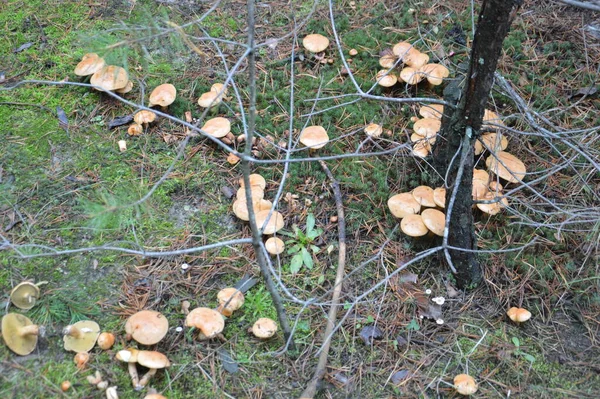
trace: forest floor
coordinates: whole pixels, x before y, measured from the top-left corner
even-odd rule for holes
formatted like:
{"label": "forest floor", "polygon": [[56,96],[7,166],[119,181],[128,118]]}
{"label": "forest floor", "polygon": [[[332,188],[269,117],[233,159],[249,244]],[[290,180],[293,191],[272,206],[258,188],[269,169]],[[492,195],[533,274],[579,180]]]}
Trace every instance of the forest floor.
{"label": "forest floor", "polygon": [[[19,357],[0,344],[0,396],[7,398],[97,398],[105,396],[84,379],[98,370],[123,399],[144,397],[132,388],[126,365],[114,359],[117,351],[127,347],[123,325],[128,316],[144,308],[161,311],[171,325],[165,339],[152,348],[168,355],[172,367],[159,371],[148,384],[169,398],[298,398],[314,371],[337,265],[338,236],[335,203],[329,180],[317,162],[290,163],[279,208],[294,244],[309,245],[291,227],[304,231],[311,214],[322,232],[314,241],[313,266],[290,272],[291,254],[274,259],[275,269],[287,289],[284,306],[295,328],[296,350],[280,354],[285,345],[281,331],[272,340],[258,341],[246,331],[258,317],[277,318],[268,291],[261,281],[246,293],[245,306],[227,320],[222,339],[198,342],[184,323],[183,305],[217,307],[217,292],[249,274],[261,279],[251,245],[225,246],[202,252],[149,258],[116,250],[77,250],[102,246],[151,251],[175,251],[251,236],[248,224],[233,217],[231,196],[239,187],[240,169],[226,161],[227,154],[210,140],[194,136],[177,156],[187,131],[176,121],[162,118],[137,137],[127,135],[127,125],[109,129],[110,120],[132,114],[137,108],[91,88],[58,83],[84,81],[72,72],[85,53],[94,52],[128,71],[135,88],[123,98],[144,105],[150,90],[166,81],[177,86],[178,98],[166,112],[182,120],[187,110],[197,119],[203,116],[196,99],[214,83],[223,81],[244,50],[246,23],[245,1],[224,1],[202,19],[213,3],[184,0],[111,0],[77,1],[8,0],[0,3],[0,24],[4,32],[0,49],[0,287],[1,313],[20,312],[47,329],[32,354]],[[429,163],[402,149],[382,156],[334,159],[327,163],[341,186],[347,222],[348,253],[340,316],[347,315],[333,337],[327,370],[317,398],[458,397],[451,385],[455,375],[468,372],[479,382],[477,397],[596,398],[600,389],[600,223],[579,223],[562,230],[533,192],[521,189],[511,194],[510,207],[494,217],[476,213],[476,230],[485,279],[475,290],[458,291],[442,256],[429,256],[392,278],[388,276],[421,251],[440,243],[434,238],[414,241],[398,232],[398,223],[386,206],[389,196],[440,180]],[[333,142],[318,155],[386,151],[408,141],[420,104],[340,97],[358,91],[344,70],[335,42],[328,7],[325,3],[271,1],[257,3],[257,42],[266,43],[257,50],[257,132],[277,142],[299,132],[306,123],[325,125]],[[600,126],[600,103],[595,92],[600,62],[600,40],[594,14],[548,2],[525,1],[505,42],[499,70],[531,107],[564,129]],[[333,8],[336,31],[357,83],[366,91],[375,83],[380,55],[399,41],[407,41],[449,66],[453,78],[472,41],[472,13],[466,2],[338,1]],[[581,170],[564,169],[535,184],[538,192],[556,204],[599,210],[600,175],[579,159]],[[95,347],[85,370],[76,369],[72,353],[64,351],[61,331],[68,323],[91,318],[118,337],[116,345],[106,352]],[[551,141],[507,131],[510,152],[520,156],[534,175],[562,161]],[[229,116],[235,136],[242,134],[240,103],[248,108],[247,65],[243,61],[234,76],[239,90],[210,116]],[[24,279],[42,283],[40,301],[28,312],[10,306],[9,291]],[[292,41],[295,23],[299,39],[310,33],[321,33],[331,39],[326,64],[314,60]],[[529,129],[512,99],[495,89],[489,105],[516,131]],[[383,97],[441,97],[443,87],[397,85],[391,89],[375,87],[372,93]],[[273,198],[282,181],[283,163],[252,165],[267,180],[265,198]],[[426,289],[447,300],[441,308],[443,325],[430,318]],[[518,326],[505,317],[510,306],[523,306],[533,313],[531,320]],[[365,139],[362,128],[373,121],[382,125],[387,133],[379,139]],[[280,160],[282,153],[259,146],[257,157]],[[294,97],[290,97],[293,48],[299,56],[293,61]],[[28,83],[7,89],[25,79],[57,83]],[[74,384],[66,393],[59,387],[64,380]],[[306,307],[290,298],[321,303]],[[374,287],[370,295],[354,304],[356,297]],[[127,150],[120,153],[117,141],[126,140]],[[377,327],[378,340],[367,336]]]}

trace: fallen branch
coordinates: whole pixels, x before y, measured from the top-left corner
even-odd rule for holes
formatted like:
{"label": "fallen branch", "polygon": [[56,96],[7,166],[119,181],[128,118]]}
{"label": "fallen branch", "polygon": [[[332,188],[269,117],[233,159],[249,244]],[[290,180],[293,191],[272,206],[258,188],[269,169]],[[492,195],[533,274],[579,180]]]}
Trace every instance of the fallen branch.
{"label": "fallen branch", "polygon": [[329,349],[337,315],[337,311],[341,294],[343,280],[345,272],[346,244],[345,220],[342,197],[338,182],[329,169],[324,161],[319,161],[323,169],[329,178],[333,189],[338,218],[338,236],[339,241],[338,264],[333,292],[331,307],[328,314],[327,324],[323,336],[323,344],[316,369],[314,375],[301,395],[301,399],[311,399],[315,396],[318,385],[325,373]]}

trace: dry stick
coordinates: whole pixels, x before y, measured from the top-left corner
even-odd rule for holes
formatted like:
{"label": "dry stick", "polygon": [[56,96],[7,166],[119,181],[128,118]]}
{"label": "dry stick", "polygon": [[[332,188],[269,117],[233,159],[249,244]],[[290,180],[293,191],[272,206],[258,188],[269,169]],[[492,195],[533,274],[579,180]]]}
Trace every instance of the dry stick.
{"label": "dry stick", "polygon": [[[252,234],[252,243],[264,282],[271,296],[284,336],[286,342],[289,342],[288,348],[295,351],[295,347],[290,327],[283,305],[281,297],[272,279],[263,248],[261,226],[257,226],[252,198],[251,186],[249,178],[250,172],[250,161],[245,157],[240,162],[242,171],[250,226]],[[248,72],[249,100],[248,121],[245,133],[246,137],[246,144],[244,154],[250,155],[256,120],[256,68],[254,46],[254,38],[255,19],[254,15],[255,7],[255,0],[249,0],[247,4],[248,18]]]}
{"label": "dry stick", "polygon": [[314,375],[301,395],[301,399],[311,399],[315,396],[318,384],[325,373],[329,348],[331,341],[331,335],[334,328],[341,294],[342,286],[345,270],[346,248],[345,220],[342,197],[338,182],[329,169],[324,161],[319,161],[324,171],[330,179],[336,204],[338,219],[338,233],[339,241],[338,264],[331,305],[328,315],[327,324],[323,336],[324,341]]}

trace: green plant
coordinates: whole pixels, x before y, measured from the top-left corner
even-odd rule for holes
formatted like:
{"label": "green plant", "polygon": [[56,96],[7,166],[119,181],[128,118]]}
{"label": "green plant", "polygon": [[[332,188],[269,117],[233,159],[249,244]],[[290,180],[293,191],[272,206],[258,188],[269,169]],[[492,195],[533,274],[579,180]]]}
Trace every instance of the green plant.
{"label": "green plant", "polygon": [[308,269],[312,269],[314,263],[312,255],[310,252],[315,253],[321,250],[319,247],[313,244],[314,240],[322,234],[323,230],[315,227],[315,219],[314,215],[310,214],[307,216],[306,227],[306,233],[299,229],[297,225],[293,226],[294,233],[281,233],[292,238],[285,243],[288,248],[287,254],[293,254],[290,264],[290,270],[292,274],[296,274],[304,266]]}
{"label": "green plant", "polygon": [[534,363],[536,359],[535,358],[535,357],[525,352],[520,349],[520,340],[516,337],[513,336],[511,340],[512,340],[513,345],[514,343],[516,350],[515,348],[514,354],[518,356],[522,356],[523,358],[531,363]]}

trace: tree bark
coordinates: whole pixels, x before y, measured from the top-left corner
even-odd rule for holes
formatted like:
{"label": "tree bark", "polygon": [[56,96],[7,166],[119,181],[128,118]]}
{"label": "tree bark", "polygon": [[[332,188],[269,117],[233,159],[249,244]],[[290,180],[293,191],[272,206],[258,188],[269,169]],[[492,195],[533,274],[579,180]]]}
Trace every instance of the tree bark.
{"label": "tree bark", "polygon": [[481,280],[482,272],[475,253],[469,251],[477,249],[472,210],[472,186],[474,161],[473,144],[479,135],[485,109],[493,82],[498,60],[501,54],[503,42],[523,0],[484,0],[478,20],[468,69],[462,89],[455,83],[448,86],[444,93],[446,100],[457,105],[455,109],[445,108],[440,136],[434,148],[434,157],[436,165],[447,178],[448,190],[446,201],[446,208],[449,213],[447,245],[465,250],[449,249],[449,256],[459,287],[466,288],[474,286]]}

